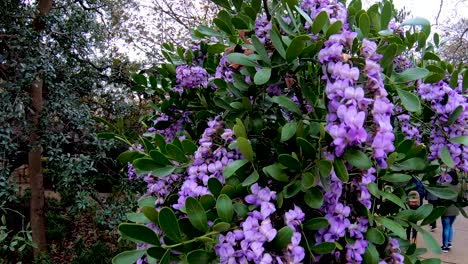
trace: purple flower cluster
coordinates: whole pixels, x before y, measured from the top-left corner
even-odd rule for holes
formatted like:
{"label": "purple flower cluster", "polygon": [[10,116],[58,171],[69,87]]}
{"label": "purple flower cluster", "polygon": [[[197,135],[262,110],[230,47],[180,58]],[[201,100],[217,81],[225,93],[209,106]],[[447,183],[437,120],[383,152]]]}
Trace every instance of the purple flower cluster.
{"label": "purple flower cluster", "polygon": [[291,242],[287,247],[283,257],[282,262],[278,261],[280,263],[287,263],[296,264],[301,263],[305,256],[305,252],[304,248],[299,245],[302,238],[300,227],[305,218],[305,215],[299,206],[294,205],[294,209],[289,210],[285,214],[285,222],[288,226],[292,228],[293,232],[293,236],[292,237]]}
{"label": "purple flower cluster", "polygon": [[156,207],[158,208],[164,205],[165,200],[170,193],[174,190],[174,186],[181,176],[178,174],[172,174],[168,176],[164,177],[155,177],[150,174],[143,178],[147,185],[147,194],[148,194],[157,198],[155,204]]}
{"label": "purple flower cluster", "polygon": [[348,227],[350,238],[354,240],[353,244],[350,243],[346,245],[347,250],[346,255],[346,260],[350,263],[361,263],[363,259],[362,258],[366,250],[368,243],[365,239],[364,235],[367,231],[369,223],[368,220],[360,216],[356,221],[356,222],[352,224]]}
{"label": "purple flower cluster", "polygon": [[395,72],[400,73],[407,69],[414,67],[412,62],[407,56],[403,55],[399,55],[394,58],[393,63]]}
{"label": "purple flower cluster", "polygon": [[404,262],[404,257],[401,253],[401,252],[398,240],[397,240],[393,238],[389,238],[388,245],[387,243],[386,251],[390,254],[389,257],[385,258],[385,259],[380,261],[379,264],[403,264]]}
{"label": "purple flower cluster", "polygon": [[366,171],[362,171],[361,177],[358,177],[354,178],[352,184],[354,192],[357,193],[357,197],[359,202],[360,202],[369,209],[371,208],[371,195],[367,187],[369,183],[373,182],[377,179],[374,175],[376,171],[376,169],[375,168],[371,168]]}
{"label": "purple flower cluster", "polygon": [[215,78],[222,79],[226,81],[226,82],[233,83],[234,81],[233,75],[233,70],[230,66],[230,64],[227,58],[227,54],[225,53],[224,53],[220,60],[219,64],[216,69],[215,76]]}
{"label": "purple flower cluster", "polygon": [[255,22],[255,26],[254,30],[255,34],[263,45],[270,41],[270,30],[272,29],[272,25],[271,21],[268,21],[267,17],[268,16],[264,15],[261,17],[256,19]]}
{"label": "purple flower cluster", "polygon": [[182,90],[187,89],[194,89],[203,87],[206,88],[208,83],[208,75],[207,71],[203,68],[199,66],[179,65],[176,69],[177,88]]}
{"label": "purple flower cluster", "polygon": [[128,172],[128,178],[129,180],[133,180],[137,178],[136,170],[135,169],[132,164],[133,163],[128,162],[127,166]]}
{"label": "purple flower cluster", "polygon": [[188,117],[188,113],[187,112],[183,113],[182,117],[178,119],[177,120],[163,113],[162,113],[160,117],[156,118],[153,122],[153,126],[159,123],[160,122],[170,122],[170,125],[164,129],[156,129],[155,127],[151,127],[147,130],[150,132],[155,132],[160,134],[165,137],[166,142],[168,143],[172,141],[177,135],[179,132],[183,130],[183,124],[187,121]]}
{"label": "purple flower cluster", "polygon": [[359,77],[359,69],[349,64],[342,59],[348,55],[343,53],[344,47],[351,48],[349,45],[356,36],[356,33],[348,32],[343,32],[333,36],[325,42],[325,46],[318,54],[320,62],[324,64],[324,79],[327,81],[325,93],[329,100],[328,106],[327,123],[326,128],[333,139],[334,155],[341,156],[346,148],[350,146],[359,146],[367,140],[368,135],[364,127],[364,122],[366,118],[366,112],[369,104],[369,100],[365,98],[364,90],[360,87],[355,87],[357,81]]}
{"label": "purple flower cluster", "polygon": [[[434,160],[440,157],[443,147],[446,145],[455,164],[455,167],[466,172],[468,171],[468,147],[460,144],[449,141],[451,138],[468,135],[468,99],[460,93],[459,88],[453,89],[444,81],[432,84],[428,84],[422,83],[418,86],[417,91],[423,100],[427,102],[436,114],[432,117],[431,124],[432,129],[430,136],[431,144],[429,148],[430,152],[429,159]],[[460,105],[462,109],[460,116],[451,125],[447,125],[447,121],[454,111]]]}
{"label": "purple flower cluster", "polygon": [[[310,17],[314,20],[317,15],[322,11],[326,11],[329,15],[331,24],[341,19],[344,25],[344,29],[348,27],[347,22],[347,9],[342,3],[335,0],[329,1],[331,0],[305,0],[300,4],[301,9],[308,13]],[[311,26],[307,21],[304,27],[307,29]]]}
{"label": "purple flower cluster", "polygon": [[420,132],[420,124],[413,124],[411,121],[411,116],[408,114],[402,114],[403,110],[404,109],[400,106],[396,106],[395,108],[396,116],[397,121],[398,119],[398,124],[400,125],[402,133],[405,135],[405,139],[407,139],[414,140],[417,144],[421,144],[422,135]]}
{"label": "purple flower cluster", "polygon": [[[211,178],[216,178],[224,183],[224,179],[222,173],[227,165],[234,161],[242,158],[242,156],[238,150],[229,150],[225,147],[234,141],[234,132],[230,129],[224,129],[224,122],[220,121],[216,119],[208,122],[208,126],[205,130],[199,142],[200,145],[194,155],[194,160],[191,166],[188,167],[187,171],[187,175],[178,193],[179,196],[178,203],[173,205],[173,208],[178,209],[183,207],[188,196],[196,198],[210,193],[207,187],[208,180]],[[216,141],[221,141],[221,144],[217,144]]]}
{"label": "purple flower cluster", "polygon": [[326,214],[325,216],[329,223],[329,227],[319,230],[315,240],[319,243],[326,242],[334,242],[346,235],[346,230],[350,225],[349,217],[351,212],[351,208],[349,206],[345,205],[339,201],[343,189],[341,181],[337,178],[334,172],[332,172],[331,181],[330,192],[326,192],[324,195],[324,203],[321,209]]}
{"label": "purple flower cluster", "polygon": [[250,212],[248,217],[241,224],[241,230],[230,231],[225,235],[220,235],[218,243],[214,248],[215,252],[220,258],[220,263],[273,263],[273,256],[265,252],[264,243],[270,242],[275,238],[277,231],[272,225],[270,215],[276,211],[275,205],[271,201],[276,199],[276,193],[272,191],[267,187],[263,188],[259,187],[257,183],[251,186],[252,193],[245,198],[246,202],[255,206],[260,207],[260,211],[256,210]]}
{"label": "purple flower cluster", "polygon": [[380,54],[376,53],[377,47],[376,43],[368,40],[364,38],[362,48],[362,54],[365,59],[365,67],[364,71],[368,79],[365,86],[373,95],[373,103],[372,114],[375,127],[374,129],[375,133],[372,143],[372,147],[374,152],[374,156],[379,166],[383,168],[387,167],[386,159],[387,157],[387,153],[395,150],[393,142],[395,138],[393,131],[393,127],[391,123],[391,116],[393,113],[394,106],[387,97],[388,94],[384,87],[382,76],[382,69],[378,62],[382,57]]}

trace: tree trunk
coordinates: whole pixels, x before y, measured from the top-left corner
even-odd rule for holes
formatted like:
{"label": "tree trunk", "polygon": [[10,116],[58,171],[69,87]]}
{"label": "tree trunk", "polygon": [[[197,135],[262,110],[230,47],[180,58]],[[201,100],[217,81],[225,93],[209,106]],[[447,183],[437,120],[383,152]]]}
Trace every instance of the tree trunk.
{"label": "tree trunk", "polygon": [[45,203],[43,179],[41,159],[42,149],[40,142],[40,138],[37,132],[40,128],[40,116],[43,106],[42,90],[43,82],[39,77],[31,84],[31,94],[33,114],[31,122],[30,143],[31,148],[28,156],[30,177],[31,197],[31,224],[32,236],[33,242],[38,246],[34,250],[34,256],[36,257],[47,248],[45,224]]}
{"label": "tree trunk", "polygon": [[[38,133],[40,130],[40,118],[43,107],[43,96],[42,98],[43,81],[42,76],[38,76],[32,83],[31,88],[31,95],[33,115],[31,120],[30,143],[31,148],[28,157],[30,178],[31,196],[30,208],[31,212],[30,221],[31,221],[32,239],[37,246],[33,251],[35,259],[43,252],[47,250],[45,223],[45,205],[44,184],[42,170],[42,149]],[[34,26],[34,24],[38,24],[40,17],[45,16],[50,12],[53,4],[53,0],[38,0],[38,13],[34,20],[33,26],[34,30],[39,32],[45,30],[45,22],[41,22],[44,26]]]}

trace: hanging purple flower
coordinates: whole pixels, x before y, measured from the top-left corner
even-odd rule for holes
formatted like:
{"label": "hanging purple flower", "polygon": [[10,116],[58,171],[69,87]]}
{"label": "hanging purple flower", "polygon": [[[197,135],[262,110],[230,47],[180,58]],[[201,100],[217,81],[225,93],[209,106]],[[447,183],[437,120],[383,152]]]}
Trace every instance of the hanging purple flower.
{"label": "hanging purple flower", "polygon": [[177,84],[180,88],[185,89],[207,88],[208,80],[208,75],[207,71],[203,68],[199,66],[179,65],[176,69],[176,74]]}

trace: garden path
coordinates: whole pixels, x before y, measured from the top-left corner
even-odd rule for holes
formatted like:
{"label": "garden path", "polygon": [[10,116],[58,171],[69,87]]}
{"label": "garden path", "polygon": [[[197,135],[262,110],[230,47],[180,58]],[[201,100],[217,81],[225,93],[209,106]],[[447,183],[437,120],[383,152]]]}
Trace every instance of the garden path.
{"label": "garden path", "polygon": [[[451,264],[468,264],[468,220],[461,215],[456,218],[454,225],[454,241],[453,246],[450,252],[439,255],[435,254],[429,250],[423,257],[426,258],[432,258],[441,257],[442,263]],[[437,229],[431,233],[436,240],[440,243],[442,238],[441,236],[442,228],[440,218],[437,222]],[[418,240],[417,245],[420,247],[425,247],[424,241],[422,235],[418,235]],[[426,230],[430,230],[430,226],[425,226]]]}

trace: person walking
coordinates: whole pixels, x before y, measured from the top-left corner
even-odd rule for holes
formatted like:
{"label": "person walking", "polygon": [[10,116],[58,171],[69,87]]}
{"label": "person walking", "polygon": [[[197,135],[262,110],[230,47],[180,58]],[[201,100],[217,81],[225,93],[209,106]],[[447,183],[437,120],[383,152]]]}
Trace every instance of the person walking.
{"label": "person walking", "polygon": [[[423,203],[423,199],[425,196],[425,189],[422,183],[417,177],[413,177],[410,182],[410,186],[414,187],[408,190],[407,191],[407,203],[409,208],[415,210],[420,207]],[[415,229],[410,226],[406,229],[407,239],[411,241],[411,243],[416,244],[417,238],[417,233],[416,229]]]}
{"label": "person walking", "polygon": [[[449,206],[448,206],[444,214],[441,218],[442,226],[442,251],[446,253],[449,252],[452,247],[452,243],[454,234],[453,227],[456,217],[459,213],[459,210],[453,203]],[[455,192],[460,193],[461,187],[456,172],[452,170],[448,173],[451,177],[451,181],[442,184],[443,186],[447,186]],[[456,201],[457,197],[451,200],[445,200],[448,201]]]}
{"label": "person walking", "polygon": [[[438,207],[438,197],[433,194],[429,192],[427,192],[426,198],[429,204],[433,205],[433,207],[434,209],[437,205]],[[434,232],[437,228],[437,219],[430,224],[431,228],[431,232]]]}

